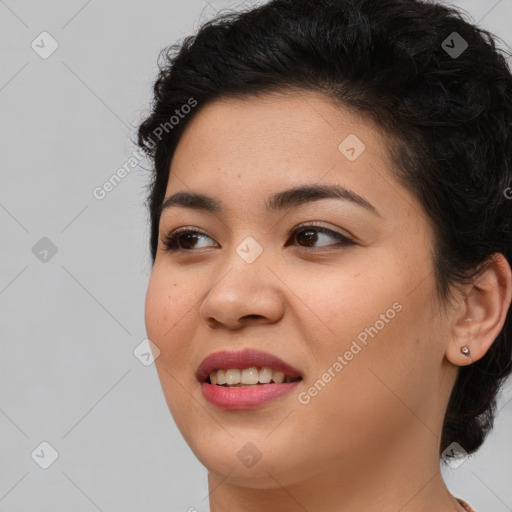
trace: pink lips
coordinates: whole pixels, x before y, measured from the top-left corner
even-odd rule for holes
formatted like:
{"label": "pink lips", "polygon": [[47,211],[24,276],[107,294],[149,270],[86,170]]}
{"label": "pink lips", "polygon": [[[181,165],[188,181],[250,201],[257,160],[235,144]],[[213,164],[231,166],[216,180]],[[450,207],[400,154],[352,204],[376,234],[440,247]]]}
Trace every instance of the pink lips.
{"label": "pink lips", "polygon": [[206,400],[220,408],[231,409],[252,409],[257,408],[284,394],[288,393],[299,384],[300,380],[286,383],[257,384],[252,386],[238,387],[225,387],[211,384],[206,381],[212,371],[219,369],[227,369],[234,368],[241,369],[266,366],[274,370],[283,372],[287,376],[294,378],[302,376],[298,370],[272,354],[251,349],[246,349],[236,352],[220,351],[211,354],[204,359],[197,370],[196,376],[201,385],[202,393]]}

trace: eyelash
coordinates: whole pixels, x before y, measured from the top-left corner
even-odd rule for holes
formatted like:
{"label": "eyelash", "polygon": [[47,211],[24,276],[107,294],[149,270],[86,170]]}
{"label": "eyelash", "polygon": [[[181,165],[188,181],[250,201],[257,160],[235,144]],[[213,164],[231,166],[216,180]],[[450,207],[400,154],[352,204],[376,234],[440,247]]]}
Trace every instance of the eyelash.
{"label": "eyelash", "polygon": [[[303,224],[294,228],[290,233],[289,238],[295,237],[299,233],[303,231],[311,231],[328,235],[338,240],[338,244],[329,244],[332,245],[340,245],[344,247],[356,244],[354,242],[340,233],[331,230],[322,226],[307,224]],[[179,239],[180,235],[189,234],[203,235],[210,238],[205,232],[196,229],[184,228],[180,228],[165,236],[162,241],[164,244],[166,251],[173,252],[192,252],[198,249],[185,249],[178,246]],[[315,250],[315,248],[310,248],[303,246],[298,246],[304,249],[310,249]]]}

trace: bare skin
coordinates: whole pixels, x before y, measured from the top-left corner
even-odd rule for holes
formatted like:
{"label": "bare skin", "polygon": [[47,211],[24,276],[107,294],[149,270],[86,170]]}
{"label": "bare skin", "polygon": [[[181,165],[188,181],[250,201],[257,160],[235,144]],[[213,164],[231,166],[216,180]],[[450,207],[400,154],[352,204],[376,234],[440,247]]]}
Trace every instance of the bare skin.
{"label": "bare skin", "polygon": [[[317,93],[303,92],[214,101],[200,110],[185,130],[172,161],[166,197],[181,191],[206,193],[223,203],[220,214],[175,205],[162,211],[159,246],[146,297],[146,324],[148,336],[162,352],[155,362],[169,409],[185,440],[208,471],[211,512],[362,512],[453,512],[462,510],[441,479],[439,449],[443,417],[459,368],[484,356],[503,326],[511,294],[511,269],[501,254],[492,260],[487,270],[443,311],[436,294],[432,258],[433,237],[430,222],[418,201],[394,179],[385,136],[375,125]],[[255,410],[224,410],[206,401],[194,374],[205,356],[217,350],[238,350],[248,347],[270,352],[299,369],[304,377],[295,391]],[[365,198],[379,214],[339,198],[320,199],[279,211],[266,211],[263,201],[276,192],[303,184],[341,185]],[[162,239],[181,226],[205,232],[179,251],[167,251]],[[289,236],[299,223],[318,225],[348,237],[354,243],[343,245],[332,235],[316,232],[316,236]],[[338,146],[351,133],[365,144],[365,150],[352,162]],[[264,251],[250,264],[235,249],[250,235]],[[372,326],[378,330],[353,358],[343,357],[355,339]],[[249,468],[236,454],[250,441],[262,457]],[[331,367],[331,380],[316,395],[307,392]],[[339,372],[332,369],[339,355],[347,362]],[[459,351],[466,343],[472,349],[470,358]]]}

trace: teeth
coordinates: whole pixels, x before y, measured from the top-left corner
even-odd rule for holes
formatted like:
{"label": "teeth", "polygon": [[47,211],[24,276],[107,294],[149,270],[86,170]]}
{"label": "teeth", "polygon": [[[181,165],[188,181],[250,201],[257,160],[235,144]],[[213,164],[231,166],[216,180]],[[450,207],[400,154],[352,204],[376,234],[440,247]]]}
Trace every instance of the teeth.
{"label": "teeth", "polygon": [[240,383],[241,371],[237,369],[229,369],[225,371],[226,380],[226,384],[229,385],[239,384]]}
{"label": "teeth", "polygon": [[272,375],[272,380],[276,383],[280,383],[284,382],[284,373],[279,371],[274,371]]}
{"label": "teeth", "polygon": [[253,385],[258,383],[259,377],[259,373],[257,368],[253,367],[245,369],[243,369],[241,373],[241,375],[240,382],[245,385]]}
{"label": "teeth", "polygon": [[270,383],[272,381],[276,383],[291,382],[295,380],[289,377],[285,377],[284,373],[280,371],[273,371],[270,367],[255,368],[257,367],[252,367],[241,370],[239,369],[221,369],[210,372],[210,382],[217,385],[238,386],[242,386],[255,385],[259,383],[264,384]]}
{"label": "teeth", "polygon": [[259,382],[262,383],[269,383],[272,379],[272,374],[273,374],[272,370],[268,367],[264,367],[260,369],[259,374]]}

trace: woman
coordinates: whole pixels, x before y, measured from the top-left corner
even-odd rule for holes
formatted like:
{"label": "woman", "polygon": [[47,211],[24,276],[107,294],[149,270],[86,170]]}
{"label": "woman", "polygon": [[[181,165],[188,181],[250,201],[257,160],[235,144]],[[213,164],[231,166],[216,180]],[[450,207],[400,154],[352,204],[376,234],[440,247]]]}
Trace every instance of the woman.
{"label": "woman", "polygon": [[465,21],[455,9],[416,0],[274,0],[250,11],[225,15],[204,25],[196,35],[164,52],[151,113],[139,127],[138,142],[153,160],[154,172],[149,195],[153,267],[146,298],[146,328],[159,353],[156,365],[168,406],[184,438],[208,472],[210,511],[419,512],[473,510],[465,501],[450,494],[440,473],[440,463],[477,451],[493,424],[496,393],[511,371],[512,220],[511,177],[512,76],[491,35]]}

